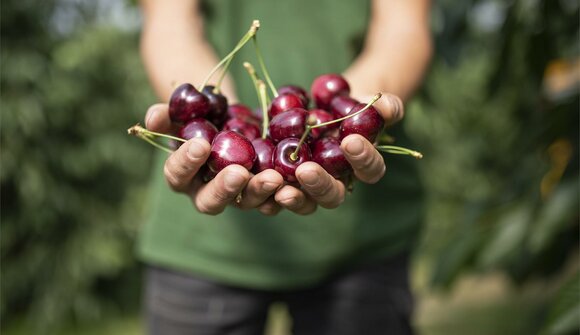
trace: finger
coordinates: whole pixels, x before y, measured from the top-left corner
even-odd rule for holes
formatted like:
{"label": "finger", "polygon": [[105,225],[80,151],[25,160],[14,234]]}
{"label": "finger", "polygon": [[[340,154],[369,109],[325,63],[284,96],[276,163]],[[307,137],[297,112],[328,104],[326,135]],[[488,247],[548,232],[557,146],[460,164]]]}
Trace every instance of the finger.
{"label": "finger", "polygon": [[146,128],[152,131],[163,133],[170,133],[172,130],[172,126],[171,121],[169,117],[168,104],[153,104],[148,110],[145,117],[145,122]]}
{"label": "finger", "polygon": [[287,209],[297,214],[306,215],[314,212],[317,208],[317,204],[311,199],[307,197],[305,193],[295,187],[288,185],[286,185],[279,190],[275,195],[275,199],[278,204]]}
{"label": "finger", "polygon": [[282,176],[274,170],[268,169],[252,177],[248,183],[242,194],[242,201],[238,206],[243,209],[256,208],[283,186],[284,181]]}
{"label": "finger", "polygon": [[345,195],[345,188],[343,183],[337,180],[329,174],[319,165],[313,162],[305,162],[298,167],[296,171],[296,176],[304,191],[316,202],[324,208],[336,208],[344,201]]}
{"label": "finger", "polygon": [[208,142],[202,139],[195,138],[185,143],[169,156],[165,163],[164,170],[165,177],[169,185],[174,191],[181,192],[185,192],[189,190],[193,178],[208,158],[210,151],[210,146]]}
{"label": "finger", "polygon": [[341,143],[341,148],[345,154],[345,158],[349,161],[354,171],[355,176],[360,180],[366,183],[372,184],[378,182],[384,175],[386,168],[382,155],[376,150],[372,144],[363,137],[356,134],[345,137]]}
{"label": "finger", "polygon": [[250,179],[250,175],[249,171],[239,165],[229,165],[217,174],[216,177],[196,190],[192,197],[193,202],[198,211],[205,214],[214,215],[221,213],[225,209],[227,205],[233,202],[235,198],[239,195]]}
{"label": "finger", "polygon": [[401,120],[404,116],[404,106],[402,100],[398,96],[391,94],[385,93],[376,103],[375,101],[374,107],[378,110],[385,121],[386,126],[391,125]]}
{"label": "finger", "polygon": [[257,208],[260,213],[267,216],[273,216],[278,214],[282,209],[282,207],[277,203],[273,197],[271,197],[268,199]]}

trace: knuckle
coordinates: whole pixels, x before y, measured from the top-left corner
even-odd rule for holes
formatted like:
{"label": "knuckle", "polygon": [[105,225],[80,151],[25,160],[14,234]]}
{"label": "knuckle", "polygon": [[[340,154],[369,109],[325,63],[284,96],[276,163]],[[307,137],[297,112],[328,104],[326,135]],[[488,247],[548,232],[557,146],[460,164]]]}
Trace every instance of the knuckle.
{"label": "knuckle", "polygon": [[167,163],[164,167],[164,172],[165,178],[170,187],[175,191],[181,190],[180,189],[181,184],[179,178],[175,175],[173,170],[172,170],[168,164]]}
{"label": "knuckle", "polygon": [[197,197],[192,201],[194,202],[194,206],[197,210],[199,212],[203,214],[210,215],[215,215],[220,213],[222,211],[217,211],[205,201],[203,197]]}

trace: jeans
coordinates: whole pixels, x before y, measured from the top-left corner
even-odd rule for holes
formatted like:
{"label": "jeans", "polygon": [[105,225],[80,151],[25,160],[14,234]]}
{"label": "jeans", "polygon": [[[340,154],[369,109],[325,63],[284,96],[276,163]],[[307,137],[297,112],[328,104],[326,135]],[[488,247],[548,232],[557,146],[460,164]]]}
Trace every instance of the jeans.
{"label": "jeans", "polygon": [[219,334],[237,335],[263,334],[268,311],[271,304],[277,302],[285,302],[292,319],[292,333],[298,335],[362,335],[385,334],[403,335],[412,334],[411,319],[414,304],[408,281],[408,256],[400,256],[346,271],[312,287],[296,290],[269,291],[240,288],[221,284],[196,275],[149,265],[146,270],[145,303],[148,333],[152,335],[180,335],[184,334],[215,335]]}

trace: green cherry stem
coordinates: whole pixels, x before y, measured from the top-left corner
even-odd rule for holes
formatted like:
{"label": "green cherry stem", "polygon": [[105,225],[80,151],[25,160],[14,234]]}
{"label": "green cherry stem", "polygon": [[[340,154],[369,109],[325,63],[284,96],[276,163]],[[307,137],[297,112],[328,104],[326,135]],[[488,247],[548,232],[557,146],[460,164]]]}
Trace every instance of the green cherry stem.
{"label": "green cherry stem", "polygon": [[134,135],[139,137],[141,136],[145,136],[149,138],[160,137],[162,137],[178,141],[185,143],[187,141],[181,138],[166,134],[151,131],[137,124],[137,125],[134,126],[128,129],[128,134]]}
{"label": "green cherry stem", "polygon": [[263,122],[262,127],[262,139],[266,139],[268,132],[269,123],[268,114],[267,90],[266,86],[264,82],[260,80],[258,80],[258,86],[261,105]]}
{"label": "green cherry stem", "polygon": [[255,89],[258,98],[258,102],[261,103],[260,90],[259,92],[258,81],[260,80],[257,75],[255,69],[252,65],[252,64],[248,62],[244,62],[243,65],[244,67],[247,71],[251,79]]}
{"label": "green cherry stem", "polygon": [[254,20],[250,28],[233,50],[220,61],[212,70],[205,79],[200,88],[200,92],[206,86],[208,82],[215,73],[218,70],[226,63],[230,61],[241,48],[251,39],[256,35],[256,33],[260,26],[259,20]]}
{"label": "green cherry stem", "polygon": [[305,123],[307,123],[306,128],[301,138],[297,147],[294,152],[290,156],[291,161],[296,161],[298,157],[297,155],[300,148],[306,139],[311,130],[312,129],[322,127],[336,123],[341,122],[346,119],[351,118],[365,111],[373,105],[377,100],[381,98],[382,94],[378,92],[367,104],[365,107],[355,113],[347,115],[341,118],[326,122],[318,124],[312,124],[316,121],[310,119]]}
{"label": "green cherry stem", "polygon": [[409,149],[401,147],[389,145],[378,145],[380,146],[376,146],[376,149],[382,152],[384,152],[394,154],[409,155],[417,159],[419,159],[423,158],[423,155],[419,152]]}
{"label": "green cherry stem", "polygon": [[260,49],[258,44],[257,37],[254,35],[252,38],[256,53],[257,57],[261,70],[268,85],[269,86],[273,96],[276,97],[278,96],[278,93],[270,77],[265,65]]}

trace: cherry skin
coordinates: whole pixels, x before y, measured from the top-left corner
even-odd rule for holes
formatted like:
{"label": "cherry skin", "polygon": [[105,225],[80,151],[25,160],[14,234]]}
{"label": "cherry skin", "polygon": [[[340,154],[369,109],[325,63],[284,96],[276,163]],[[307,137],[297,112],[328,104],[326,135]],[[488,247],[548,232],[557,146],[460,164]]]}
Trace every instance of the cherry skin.
{"label": "cherry skin", "polygon": [[203,88],[201,93],[207,97],[209,102],[209,109],[208,113],[205,117],[211,122],[218,127],[221,127],[227,116],[228,102],[226,97],[220,93],[214,92],[215,86],[208,85]]}
{"label": "cherry skin", "polygon": [[316,162],[335,178],[339,179],[347,176],[353,169],[345,157],[343,152],[341,149],[339,140],[334,138],[321,138],[313,143],[311,146],[312,154],[312,161]]}
{"label": "cherry skin", "polygon": [[270,139],[257,138],[251,141],[256,153],[257,158],[251,171],[256,174],[263,171],[267,169],[274,169],[273,159],[273,155],[275,148],[275,146]]}
{"label": "cherry skin", "polygon": [[331,101],[329,110],[333,114],[335,118],[341,118],[349,114],[350,110],[356,105],[360,102],[348,96],[335,96]]}
{"label": "cherry skin", "polygon": [[237,118],[246,121],[251,121],[257,123],[259,123],[259,121],[255,116],[253,112],[250,108],[245,105],[241,104],[237,103],[239,104],[233,104],[229,106],[228,105],[227,113],[227,117],[228,119],[232,119]]}
{"label": "cherry skin", "polygon": [[[340,141],[350,134],[360,134],[372,143],[375,141],[378,135],[382,130],[384,126],[384,121],[379,112],[373,107],[371,106],[362,113],[349,118],[342,121],[339,129],[340,133],[339,137]],[[353,114],[362,109],[367,105],[361,103],[356,105],[349,114]]]}
{"label": "cherry skin", "polygon": [[189,122],[179,129],[178,134],[179,137],[188,140],[194,138],[201,138],[205,139],[209,143],[211,143],[218,132],[218,129],[209,121],[205,119],[200,118],[196,118],[189,121]]}
{"label": "cherry skin", "polygon": [[245,120],[238,118],[232,118],[227,121],[224,125],[222,130],[231,130],[239,133],[245,136],[247,139],[252,140],[259,137],[261,135],[259,126],[251,121],[249,122]]}
{"label": "cherry skin", "polygon": [[348,82],[339,74],[324,74],[314,79],[311,88],[311,93],[317,107],[319,108],[328,110],[331,100],[336,96],[345,95],[349,95],[350,89]]}
{"label": "cherry skin", "polygon": [[209,112],[210,106],[209,101],[206,96],[201,93],[190,84],[185,83],[179,86],[173,92],[169,102],[169,114],[171,121],[179,123],[186,122],[194,118],[200,118],[205,116]]}
{"label": "cherry skin", "polygon": [[[315,109],[308,111],[307,122],[310,125],[316,125],[334,120],[335,119],[332,114],[324,110],[320,109]],[[311,129],[310,135],[310,139],[315,139],[319,138],[323,135],[330,130],[335,129],[339,127],[339,123],[335,123],[325,126]]]}
{"label": "cherry skin", "polygon": [[227,166],[234,164],[240,165],[249,170],[251,169],[256,158],[256,153],[252,144],[245,136],[233,131],[220,131],[215,137],[212,143],[209,157],[207,161],[208,168],[212,173],[216,174],[218,173]]}
{"label": "cherry skin", "polygon": [[268,113],[270,118],[272,118],[277,115],[292,108],[304,108],[304,106],[301,99],[298,95],[290,93],[281,94],[272,100]]}
{"label": "cherry skin", "polygon": [[294,85],[285,85],[280,87],[279,86],[278,91],[279,95],[290,93],[294,94],[300,97],[301,100],[304,108],[307,108],[310,102],[310,99],[307,92],[301,87]]}
{"label": "cherry skin", "polygon": [[305,109],[299,108],[294,108],[281,113],[272,118],[269,125],[269,135],[273,142],[277,143],[286,138],[293,137],[301,137],[305,130],[306,120],[308,113]]}
{"label": "cherry skin", "polygon": [[281,174],[286,181],[291,182],[296,182],[297,180],[295,173],[298,166],[307,161],[311,161],[311,155],[310,150],[304,142],[298,151],[296,160],[292,160],[291,156],[292,154],[298,146],[300,141],[298,138],[287,138],[278,143],[274,152],[273,159],[274,169]]}

